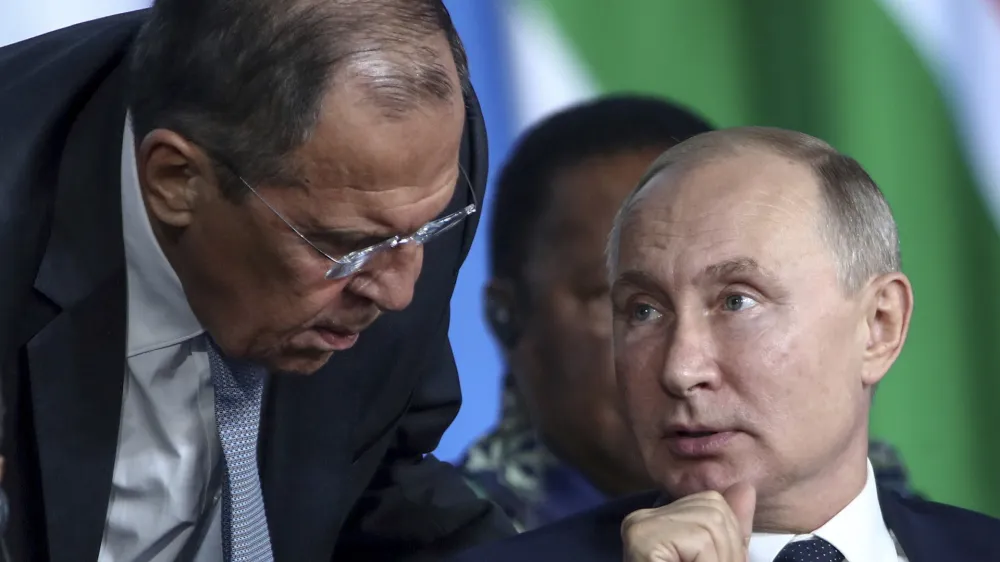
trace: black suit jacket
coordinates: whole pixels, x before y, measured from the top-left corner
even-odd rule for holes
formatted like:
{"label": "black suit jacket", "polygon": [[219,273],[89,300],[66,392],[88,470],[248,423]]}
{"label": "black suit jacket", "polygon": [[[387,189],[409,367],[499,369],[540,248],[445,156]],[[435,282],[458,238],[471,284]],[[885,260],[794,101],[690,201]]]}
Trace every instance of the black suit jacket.
{"label": "black suit jacket", "polygon": [[[890,490],[879,487],[879,500],[885,524],[895,535],[909,562],[993,562],[1000,561],[1000,521],[984,515],[955,507],[915,498],[905,498]],[[474,548],[448,561],[457,562],[620,562],[623,550],[620,529],[623,519],[631,512],[657,505],[659,493],[651,492],[611,502],[585,513],[498,543]]]}
{"label": "black suit jacket", "polygon": [[[147,14],[141,11],[86,23],[0,49],[0,369],[6,406],[2,452],[7,460],[4,487],[12,501],[12,522],[7,537],[15,559],[72,562],[96,559],[104,528],[115,459],[125,366],[126,286],[120,195],[120,157],[126,105],[126,55],[133,37]],[[259,464],[275,558],[287,561],[438,559],[475,543],[513,533],[505,518],[489,503],[478,500],[452,468],[429,455],[460,407],[460,388],[448,338],[449,304],[456,278],[477,229],[477,215],[428,245],[412,304],[403,312],[386,315],[365,332],[352,350],[338,354],[314,377],[272,379],[262,418]],[[485,129],[476,99],[470,91],[461,160],[483,202],[487,169]],[[456,189],[451,210],[468,204],[468,190]]]}

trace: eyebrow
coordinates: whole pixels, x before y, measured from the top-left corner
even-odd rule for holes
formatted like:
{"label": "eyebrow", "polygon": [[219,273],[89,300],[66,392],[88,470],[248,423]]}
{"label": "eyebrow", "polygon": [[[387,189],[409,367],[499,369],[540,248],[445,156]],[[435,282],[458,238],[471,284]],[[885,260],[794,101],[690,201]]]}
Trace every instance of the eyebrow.
{"label": "eyebrow", "polygon": [[621,272],[613,281],[612,286],[612,290],[621,285],[630,285],[637,288],[654,291],[659,291],[660,284],[648,273],[644,271],[632,269]]}
{"label": "eyebrow", "polygon": [[729,259],[707,266],[699,276],[715,280],[742,275],[757,275],[772,279],[776,278],[774,274],[763,267],[754,259],[749,257],[740,256],[735,258]]}
{"label": "eyebrow", "polygon": [[[707,267],[696,277],[702,279],[718,280],[745,275],[758,275],[773,280],[778,279],[774,274],[762,266],[753,258],[741,256],[712,264]],[[650,273],[640,270],[633,269],[622,272],[614,279],[613,286],[617,287],[621,283],[645,290],[656,291],[660,290],[661,285]]]}
{"label": "eyebrow", "polygon": [[392,237],[392,234],[378,233],[350,230],[312,230],[302,232],[308,238],[346,248],[349,247],[364,247],[378,243]]}
{"label": "eyebrow", "polygon": [[[296,227],[307,239],[345,248],[359,249],[381,243],[395,236],[412,236],[417,230],[405,233],[397,232],[376,232],[342,229],[311,229],[296,226]],[[460,188],[470,192],[474,203],[479,206],[471,181],[459,161],[458,168],[458,177],[452,182],[445,183],[442,189],[446,189],[448,185],[454,184],[455,188],[451,196],[443,208],[430,222],[442,217],[447,212],[452,201],[458,193]],[[416,228],[420,228],[428,224],[425,223]]]}

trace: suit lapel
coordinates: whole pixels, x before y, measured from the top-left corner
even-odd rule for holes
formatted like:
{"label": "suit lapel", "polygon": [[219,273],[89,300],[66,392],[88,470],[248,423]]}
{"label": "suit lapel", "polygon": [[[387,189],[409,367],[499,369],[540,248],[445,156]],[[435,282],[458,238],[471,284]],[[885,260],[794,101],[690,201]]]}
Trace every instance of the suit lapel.
{"label": "suit lapel", "polygon": [[[346,495],[364,487],[363,483],[346,483],[352,459],[353,431],[359,416],[364,375],[373,372],[370,351],[366,355],[360,342],[354,349],[336,354],[320,372],[307,377],[282,375],[271,377],[268,396],[264,408],[259,451],[262,483],[274,556],[278,560],[322,560],[330,557],[337,539],[337,531],[354,498]],[[374,325],[361,338],[378,341]]]}
{"label": "suit lapel", "polygon": [[77,118],[69,133],[59,166],[58,183],[50,238],[34,287],[62,311],[29,341],[27,348],[32,400],[43,490],[50,559],[54,562],[96,559],[103,534],[115,460],[121,407],[126,331],[126,285],[120,199],[120,156],[125,112],[123,67],[109,73]]}
{"label": "suit lapel", "polygon": [[907,558],[908,562],[935,562],[952,559],[955,553],[947,544],[941,542],[939,530],[928,524],[919,517],[919,513],[908,508],[898,494],[890,490],[879,487],[879,503],[886,526],[892,532]]}

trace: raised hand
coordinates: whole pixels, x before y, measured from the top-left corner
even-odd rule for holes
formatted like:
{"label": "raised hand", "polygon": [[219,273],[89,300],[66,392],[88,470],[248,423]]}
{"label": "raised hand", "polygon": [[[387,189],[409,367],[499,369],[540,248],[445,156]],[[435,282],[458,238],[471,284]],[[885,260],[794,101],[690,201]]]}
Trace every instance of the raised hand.
{"label": "raised hand", "polygon": [[693,494],[658,508],[638,510],[626,517],[622,524],[623,562],[746,562],[757,492],[750,484],[738,483],[722,493],[710,491]]}

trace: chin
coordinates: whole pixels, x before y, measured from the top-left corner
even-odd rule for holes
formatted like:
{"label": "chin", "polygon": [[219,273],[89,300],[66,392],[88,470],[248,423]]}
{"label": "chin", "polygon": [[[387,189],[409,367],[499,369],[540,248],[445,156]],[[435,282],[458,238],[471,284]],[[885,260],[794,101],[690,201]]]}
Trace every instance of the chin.
{"label": "chin", "polygon": [[334,353],[332,352],[296,353],[289,353],[285,352],[278,356],[270,357],[264,363],[270,372],[296,376],[308,376],[313,374],[325,366]]}
{"label": "chin", "polygon": [[659,485],[674,498],[681,498],[692,494],[711,490],[722,492],[737,482],[751,479],[751,475],[747,474],[742,470],[729,464],[724,459],[707,459],[695,461],[670,459],[657,464],[669,467],[654,474]]}

